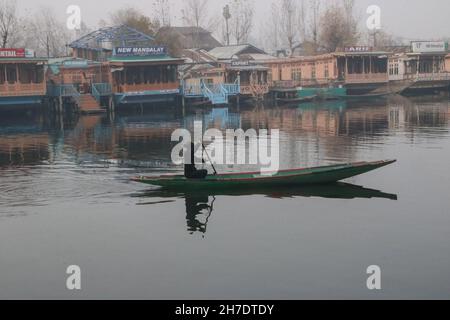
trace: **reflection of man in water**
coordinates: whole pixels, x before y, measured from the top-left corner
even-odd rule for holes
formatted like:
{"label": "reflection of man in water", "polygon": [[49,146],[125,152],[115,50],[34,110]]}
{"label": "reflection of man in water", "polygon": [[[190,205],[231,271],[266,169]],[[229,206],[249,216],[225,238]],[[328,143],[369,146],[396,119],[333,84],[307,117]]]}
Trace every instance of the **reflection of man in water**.
{"label": "reflection of man in water", "polygon": [[206,210],[210,211],[212,209],[209,204],[209,196],[186,196],[185,200],[186,210],[187,215],[186,216],[188,231],[192,233],[197,232],[205,233],[207,226],[207,220],[205,223],[201,222],[197,219],[197,216],[205,214],[206,213],[201,211]]}

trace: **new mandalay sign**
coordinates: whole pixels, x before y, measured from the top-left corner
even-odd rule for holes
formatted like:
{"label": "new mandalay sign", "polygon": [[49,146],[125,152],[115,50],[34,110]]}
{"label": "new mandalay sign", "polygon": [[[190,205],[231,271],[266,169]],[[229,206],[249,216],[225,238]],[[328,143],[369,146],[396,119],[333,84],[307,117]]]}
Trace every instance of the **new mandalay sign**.
{"label": "new mandalay sign", "polygon": [[159,46],[157,47],[116,47],[114,50],[114,55],[117,56],[145,56],[162,55],[166,55],[167,51],[165,47]]}

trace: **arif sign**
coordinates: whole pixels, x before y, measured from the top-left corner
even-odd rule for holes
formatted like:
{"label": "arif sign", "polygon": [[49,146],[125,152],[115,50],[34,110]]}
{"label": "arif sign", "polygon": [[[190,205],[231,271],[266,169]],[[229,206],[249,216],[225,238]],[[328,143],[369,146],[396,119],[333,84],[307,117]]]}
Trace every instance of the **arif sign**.
{"label": "arif sign", "polygon": [[165,55],[167,51],[165,47],[117,47],[114,51],[114,55],[117,56],[144,56],[161,55]]}
{"label": "arif sign", "polygon": [[346,47],[344,48],[344,52],[369,52],[373,51],[373,48],[369,46],[353,46],[349,47]]}

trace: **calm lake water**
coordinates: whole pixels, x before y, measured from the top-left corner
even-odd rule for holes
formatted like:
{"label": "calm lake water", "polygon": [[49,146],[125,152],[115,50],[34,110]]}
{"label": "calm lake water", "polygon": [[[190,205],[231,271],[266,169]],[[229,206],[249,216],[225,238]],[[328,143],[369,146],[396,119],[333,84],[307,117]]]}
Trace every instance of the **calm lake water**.
{"label": "calm lake water", "polygon": [[[359,102],[334,102],[284,107],[247,107],[224,109],[188,109],[184,118],[172,109],[148,109],[143,113],[116,114],[115,120],[105,116],[89,116],[61,121],[38,113],[24,113],[14,116],[0,115],[0,298],[186,299],[335,299],[450,298],[450,110],[448,98],[413,98],[393,97],[386,100]],[[131,176],[181,172],[181,168],[171,164],[171,133],[179,127],[192,128],[193,120],[201,120],[207,127],[230,128],[280,129],[280,152],[282,169],[366,160],[398,159],[396,164],[333,186],[212,193],[168,193],[128,181]],[[66,290],[66,268],[70,265],[81,266],[83,290],[75,292]],[[371,265],[381,266],[382,291],[368,291],[366,268]],[[217,167],[219,171],[243,170],[248,168]]]}

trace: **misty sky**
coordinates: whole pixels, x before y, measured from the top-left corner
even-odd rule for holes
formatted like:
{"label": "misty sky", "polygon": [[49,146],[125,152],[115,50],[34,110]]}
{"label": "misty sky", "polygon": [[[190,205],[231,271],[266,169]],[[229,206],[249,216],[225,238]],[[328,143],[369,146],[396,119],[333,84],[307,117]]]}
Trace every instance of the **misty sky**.
{"label": "misty sky", "polygon": [[[375,4],[380,6],[382,10],[382,24],[386,31],[410,39],[430,39],[437,40],[443,37],[450,37],[450,0],[356,0],[358,12],[362,19],[361,24],[365,25],[366,16],[365,11],[369,5]],[[92,28],[96,27],[99,19],[107,19],[110,12],[125,6],[133,6],[138,8],[147,15],[152,15],[153,5],[153,0],[18,0],[20,13],[25,13],[42,5],[54,7],[55,13],[60,14],[62,19],[67,16],[65,12],[68,5],[75,4],[80,6],[82,11],[82,18],[87,25]],[[270,5],[273,0],[254,0],[256,11],[254,32],[255,37],[265,18],[269,16]],[[231,0],[210,0],[212,11],[220,17],[223,5]],[[172,6],[172,15],[179,18],[183,0],[171,0]],[[180,24],[179,20],[175,20],[172,25]]]}

